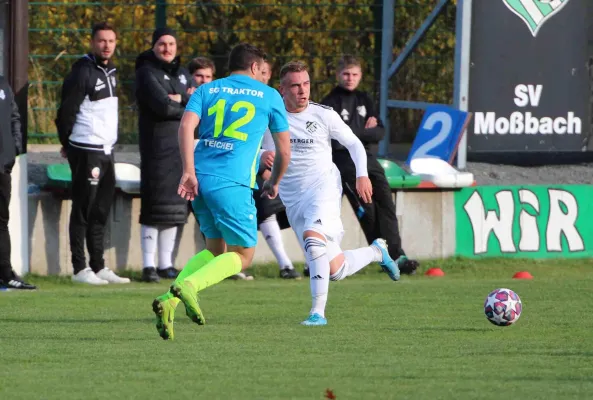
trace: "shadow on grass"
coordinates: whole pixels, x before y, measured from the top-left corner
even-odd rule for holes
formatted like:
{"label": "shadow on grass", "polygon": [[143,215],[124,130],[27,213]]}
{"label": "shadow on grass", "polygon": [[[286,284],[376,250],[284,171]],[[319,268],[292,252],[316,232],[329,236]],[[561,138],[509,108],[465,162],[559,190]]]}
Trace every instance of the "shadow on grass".
{"label": "shadow on grass", "polygon": [[468,328],[458,327],[412,327],[410,328],[391,328],[387,329],[388,331],[399,332],[416,332],[420,331],[429,332],[485,332],[492,330],[487,328],[474,328],[466,327]]}
{"label": "shadow on grass", "polygon": [[[588,377],[559,377],[551,378],[548,376],[516,376],[508,375],[510,376],[498,377],[490,377],[488,382],[499,381],[503,382],[510,381],[528,381],[537,382],[541,381],[570,382],[592,382],[592,379]],[[420,375],[402,375],[398,376],[398,380],[417,381],[426,381],[426,376]],[[442,380],[450,380],[450,377],[444,377],[436,378],[433,376],[431,380],[435,381]],[[469,379],[473,379],[473,377],[466,377]]]}
{"label": "shadow on grass", "polygon": [[28,318],[2,318],[2,323],[29,324],[79,324],[94,323],[101,324],[126,323],[134,322],[139,323],[148,323],[152,324],[154,322],[154,318],[117,318],[95,319],[50,319]]}
{"label": "shadow on grass", "polygon": [[[507,351],[497,351],[496,356],[499,357],[512,357],[523,356],[534,357],[532,356],[541,357],[572,357],[593,358],[593,352],[565,351],[530,351],[512,350]],[[469,355],[474,356],[492,356],[492,352],[473,352]]]}
{"label": "shadow on grass", "polygon": [[117,337],[117,338],[105,336],[91,337],[69,337],[66,339],[63,337],[56,337],[34,336],[18,336],[20,337],[4,336],[0,335],[0,339],[4,339],[9,340],[12,342],[31,342],[32,340],[36,341],[53,342],[65,342],[66,340],[69,342],[77,341],[78,342],[109,342],[113,343],[114,341],[131,342],[141,341],[146,342],[146,338],[142,337]]}

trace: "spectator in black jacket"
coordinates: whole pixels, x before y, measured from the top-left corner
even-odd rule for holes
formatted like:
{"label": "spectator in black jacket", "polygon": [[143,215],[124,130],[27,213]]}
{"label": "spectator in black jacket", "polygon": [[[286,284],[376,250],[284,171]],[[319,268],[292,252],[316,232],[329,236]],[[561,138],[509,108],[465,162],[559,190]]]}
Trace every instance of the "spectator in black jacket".
{"label": "spectator in black jacket", "polygon": [[[152,48],[140,54],[136,60],[136,73],[135,88],[139,114],[139,139],[141,159],[141,210],[140,217],[143,259],[143,269],[142,280],[148,282],[158,282],[160,278],[175,279],[179,271],[173,267],[173,253],[178,227],[187,222],[189,203],[177,194],[179,178],[182,174],[182,165],[178,142],[178,128],[186,106],[193,89],[189,72],[181,66],[177,50],[176,33],[169,28],[160,28],[154,31],[152,38]],[[155,254],[158,248],[158,272],[155,266]]]}
{"label": "spectator in black jacket", "polygon": [[341,174],[344,191],[349,201],[359,218],[359,222],[369,244],[378,238],[384,238],[387,242],[390,255],[398,264],[401,274],[413,274],[418,266],[418,262],[407,258],[402,247],[392,194],[383,169],[370,149],[372,145],[376,145],[384,136],[384,128],[373,102],[368,94],[357,89],[362,77],[361,62],[354,57],[346,55],[339,61],[337,69],[337,79],[339,84],[322,100],[322,104],[330,106],[337,112],[363,143],[367,150],[368,168],[369,177],[373,186],[372,203],[368,204],[360,201],[355,191],[356,171],[348,151],[336,141],[332,140],[333,160]]}
{"label": "spectator in black jacket", "polygon": [[0,287],[12,289],[37,289],[34,285],[25,282],[15,274],[11,262],[11,244],[8,226],[9,218],[9,206],[11,195],[11,172],[15,162],[16,156],[22,152],[22,137],[20,117],[13,91],[4,77],[0,75]]}
{"label": "spectator in black jacket", "polygon": [[[113,27],[106,23],[99,23],[93,26],[91,36],[91,52],[74,63],[62,86],[61,103],[57,115],[56,123],[60,141],[62,145],[62,156],[67,157],[72,173],[72,205],[69,230],[73,269],[72,281],[96,285],[111,283],[130,283],[129,279],[120,277],[104,265],[104,240],[105,228],[113,201],[115,189],[115,175],[113,149],[118,137],[118,100],[116,92],[116,69],[110,60],[114,53],[116,45],[116,34]],[[84,246],[85,238],[90,258],[89,267],[86,266]]]}

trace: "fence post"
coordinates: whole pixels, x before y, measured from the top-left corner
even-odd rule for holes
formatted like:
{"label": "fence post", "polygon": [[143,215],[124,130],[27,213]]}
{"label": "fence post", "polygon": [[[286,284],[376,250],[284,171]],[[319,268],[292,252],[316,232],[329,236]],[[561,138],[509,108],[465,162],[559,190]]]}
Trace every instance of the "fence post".
{"label": "fence post", "polygon": [[[464,111],[468,111],[469,79],[470,57],[471,23],[472,0],[459,0],[457,4],[456,17],[456,35],[455,58],[454,93],[453,106],[458,109]],[[466,169],[467,153],[467,136],[470,132],[465,132],[462,137],[458,147],[457,158],[457,167],[460,169]]]}
{"label": "fence post", "polygon": [[379,150],[378,154],[383,157],[387,156],[389,152],[390,138],[390,128],[388,108],[387,104],[389,97],[389,81],[390,77],[388,71],[393,60],[393,44],[394,22],[394,12],[395,4],[394,0],[383,0],[383,25],[381,47],[382,47],[380,90],[380,118],[384,125],[385,129],[385,135],[383,139],[379,144]]}
{"label": "fence post", "polygon": [[375,43],[373,67],[374,67],[374,81],[373,88],[376,94],[380,93],[381,66],[382,60],[381,61],[382,52],[382,40],[383,18],[383,0],[374,0],[373,5],[373,17],[375,32]]}
{"label": "fence post", "polygon": [[155,27],[157,28],[161,28],[166,27],[167,14],[166,10],[167,6],[167,4],[166,0],[156,0],[155,21]]}
{"label": "fence post", "polygon": [[[27,132],[28,60],[29,43],[28,38],[28,25],[29,17],[27,0],[13,0],[9,5],[10,33],[3,38],[9,41],[9,50],[7,55],[9,59],[8,78],[15,95],[21,118],[22,144],[24,153],[26,153],[27,139]],[[12,174],[12,184],[11,217],[9,223],[9,229],[11,233],[11,262],[15,272],[19,275],[24,275],[30,271],[29,259],[28,198],[27,167],[27,154],[22,154],[17,157]]]}
{"label": "fence post", "polygon": [[[10,6],[10,33],[3,39],[9,41],[9,49],[8,53],[9,63],[8,74],[9,82],[15,94],[17,103],[21,114],[21,126],[23,133],[27,133],[27,118],[28,68],[28,51],[29,47],[28,36],[28,1],[24,0],[14,0]],[[23,150],[26,151],[26,134],[23,134]]]}

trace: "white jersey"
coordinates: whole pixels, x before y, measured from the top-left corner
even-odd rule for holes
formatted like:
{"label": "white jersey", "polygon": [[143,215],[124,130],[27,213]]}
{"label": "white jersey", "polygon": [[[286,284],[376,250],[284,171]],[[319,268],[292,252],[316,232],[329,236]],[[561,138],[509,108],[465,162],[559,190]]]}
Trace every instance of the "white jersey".
{"label": "white jersey", "polygon": [[291,159],[287,170],[279,185],[280,197],[287,208],[298,204],[306,192],[326,184],[328,180],[335,181],[336,177],[339,179],[340,174],[332,160],[332,154],[331,139],[337,140],[348,149],[356,166],[357,176],[368,176],[366,153],[363,145],[350,128],[332,108],[309,101],[308,107],[304,111],[297,113],[288,113],[291,148]]}

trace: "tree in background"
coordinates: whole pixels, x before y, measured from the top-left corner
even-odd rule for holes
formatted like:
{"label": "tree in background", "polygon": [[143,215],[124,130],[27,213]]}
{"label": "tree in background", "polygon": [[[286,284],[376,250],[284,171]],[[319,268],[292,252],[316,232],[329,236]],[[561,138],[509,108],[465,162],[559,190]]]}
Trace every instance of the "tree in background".
{"label": "tree in background", "polygon": [[[133,91],[134,64],[136,55],[150,47],[150,35],[156,26],[157,14],[164,11],[166,24],[178,32],[182,62],[186,63],[192,58],[200,55],[214,58],[218,77],[226,76],[226,57],[230,48],[243,40],[265,49],[269,54],[274,65],[272,86],[281,65],[289,59],[297,58],[305,60],[310,66],[315,81],[312,92],[312,100],[320,100],[335,84],[334,62],[344,53],[355,54],[365,61],[362,88],[378,95],[378,86],[381,31],[381,0],[298,0],[289,2],[284,0],[215,0],[203,2],[183,0],[170,1],[165,8],[157,7],[156,1],[123,0],[95,3],[72,1],[29,3],[30,53],[29,133],[32,141],[48,142],[53,140],[55,112],[62,80],[76,59],[87,52],[91,24],[96,21],[107,20],[118,28],[118,45],[115,60],[120,78],[120,143],[135,143],[137,128]],[[455,7],[451,6],[439,19],[407,64],[391,81],[390,98],[451,103],[453,91],[453,70]],[[395,12],[394,56],[398,54],[435,5],[435,0],[399,0]],[[415,110],[391,110],[392,138],[408,141],[412,140],[422,113]],[[35,134],[51,135],[40,137]]]}

